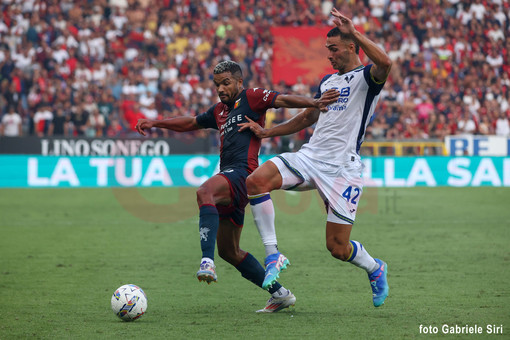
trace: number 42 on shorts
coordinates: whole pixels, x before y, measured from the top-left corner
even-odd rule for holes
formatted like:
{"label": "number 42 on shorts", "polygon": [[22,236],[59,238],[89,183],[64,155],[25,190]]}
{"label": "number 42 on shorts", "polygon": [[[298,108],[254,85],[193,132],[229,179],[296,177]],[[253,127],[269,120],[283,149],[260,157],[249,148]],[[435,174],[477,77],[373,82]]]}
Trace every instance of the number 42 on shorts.
{"label": "number 42 on shorts", "polygon": [[353,204],[357,204],[358,197],[360,196],[361,192],[361,191],[359,188],[350,186],[346,188],[342,195],[347,201],[352,203]]}

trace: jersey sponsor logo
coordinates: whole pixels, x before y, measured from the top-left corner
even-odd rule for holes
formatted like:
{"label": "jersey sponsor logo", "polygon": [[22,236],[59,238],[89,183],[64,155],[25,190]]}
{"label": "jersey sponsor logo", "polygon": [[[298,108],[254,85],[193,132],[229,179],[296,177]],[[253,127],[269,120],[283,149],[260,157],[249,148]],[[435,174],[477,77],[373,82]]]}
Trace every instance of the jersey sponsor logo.
{"label": "jersey sponsor logo", "polygon": [[240,98],[235,102],[234,109],[237,109],[240,105],[241,98]]}
{"label": "jersey sponsor logo", "polygon": [[346,105],[342,105],[340,106],[328,106],[329,111],[342,111],[346,109],[347,107]]}
{"label": "jersey sponsor logo", "polygon": [[349,77],[349,75],[345,77],[345,80],[348,84],[354,77],[354,75],[350,75]]}
{"label": "jersey sponsor logo", "polygon": [[234,169],[225,169],[227,170],[223,170],[222,173],[230,173],[234,172]]}
{"label": "jersey sponsor logo", "polygon": [[340,97],[342,97],[349,96],[350,94],[350,87],[345,87],[341,89],[340,90]]}
{"label": "jersey sponsor logo", "polygon": [[350,94],[350,87],[348,86],[349,87],[344,87],[340,89],[337,87],[331,87],[330,89],[326,89],[324,92],[328,91],[326,90],[334,89],[338,90],[339,94],[340,92],[340,97],[348,97]]}
{"label": "jersey sponsor logo", "polygon": [[348,86],[340,89],[337,88],[339,87],[333,87],[330,89],[337,89],[340,93],[340,95],[336,103],[332,104],[328,106],[328,110],[333,111],[342,111],[346,109],[347,108],[346,104],[348,103],[350,94],[350,87]]}
{"label": "jersey sponsor logo", "polygon": [[226,122],[220,126],[220,134],[221,136],[233,130],[235,124],[240,123],[243,121],[243,116],[242,114],[238,114],[228,118]]}

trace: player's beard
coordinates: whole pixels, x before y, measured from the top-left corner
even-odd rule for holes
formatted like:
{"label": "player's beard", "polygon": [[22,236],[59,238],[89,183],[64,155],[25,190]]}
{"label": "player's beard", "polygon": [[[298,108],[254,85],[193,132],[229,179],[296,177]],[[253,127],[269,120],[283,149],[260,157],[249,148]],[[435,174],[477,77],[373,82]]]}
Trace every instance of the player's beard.
{"label": "player's beard", "polygon": [[236,93],[231,96],[227,94],[223,94],[223,98],[219,96],[221,102],[224,104],[229,106],[233,104],[235,100],[238,96],[240,92],[239,88]]}
{"label": "player's beard", "polygon": [[225,97],[220,97],[220,100],[223,104],[228,105],[233,101],[229,99],[231,98],[227,96]]}

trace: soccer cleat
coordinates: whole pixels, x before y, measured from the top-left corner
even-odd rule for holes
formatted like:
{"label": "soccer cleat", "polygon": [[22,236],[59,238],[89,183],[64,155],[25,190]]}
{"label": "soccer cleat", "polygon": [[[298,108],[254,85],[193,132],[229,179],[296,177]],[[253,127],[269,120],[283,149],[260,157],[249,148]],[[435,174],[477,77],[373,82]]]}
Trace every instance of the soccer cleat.
{"label": "soccer cleat", "polygon": [[279,252],[275,253],[277,254],[272,254],[266,257],[265,262],[265,277],[262,286],[262,288],[266,290],[270,288],[276,281],[279,277],[279,272],[287,268],[290,263],[288,259],[284,255]]}
{"label": "soccer cleat", "polygon": [[387,274],[388,268],[387,264],[383,261],[379,259],[374,260],[379,264],[379,268],[371,274],[369,274],[369,278],[373,294],[373,303],[375,307],[381,306],[384,302],[387,296],[388,296],[389,288],[387,280]]}
{"label": "soccer cleat", "polygon": [[286,296],[282,297],[271,297],[267,302],[265,308],[255,311],[258,313],[272,313],[277,312],[281,310],[295,305],[296,299],[296,297],[289,291],[291,290],[287,290],[288,294]]}
{"label": "soccer cleat", "polygon": [[209,284],[212,282],[216,282],[217,280],[217,276],[215,270],[215,266],[213,262],[204,261],[200,264],[200,268],[197,273],[197,277],[199,281],[204,281],[208,283]]}

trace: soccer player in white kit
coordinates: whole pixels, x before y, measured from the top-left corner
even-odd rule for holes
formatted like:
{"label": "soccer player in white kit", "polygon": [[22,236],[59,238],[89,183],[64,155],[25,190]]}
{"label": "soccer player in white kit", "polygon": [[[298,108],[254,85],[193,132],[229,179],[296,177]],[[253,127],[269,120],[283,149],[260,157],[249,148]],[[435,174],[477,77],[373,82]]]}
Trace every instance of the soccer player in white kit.
{"label": "soccer player in white kit", "polygon": [[[328,106],[328,112],[321,112],[314,108],[306,109],[288,121],[267,130],[252,122],[241,124],[242,129],[250,129],[260,138],[291,134],[316,123],[314,132],[308,143],[295,153],[284,153],[269,160],[248,176],[246,183],[252,211],[254,219],[266,249],[266,275],[263,285],[266,289],[272,285],[289,263],[288,259],[278,251],[274,220],[275,216],[273,204],[269,193],[275,189],[296,190],[317,190],[327,206],[326,245],[332,256],[340,260],[349,262],[367,271],[372,289],[374,307],[382,306],[388,294],[389,289],[386,278],[387,266],[384,261],[372,258],[360,242],[349,240],[363,186],[361,177],[362,165],[359,154],[359,150],[364,139],[365,132],[378,100],[380,92],[390,71],[392,63],[387,54],[371,40],[356,30],[351,20],[333,8],[332,13],[336,27],[327,33],[326,46],[329,52],[328,58],[337,73],[325,76],[322,80],[316,97],[330,89],[337,89],[340,94],[338,101]],[[360,46],[372,61],[370,65],[364,66],[358,56]]]}

